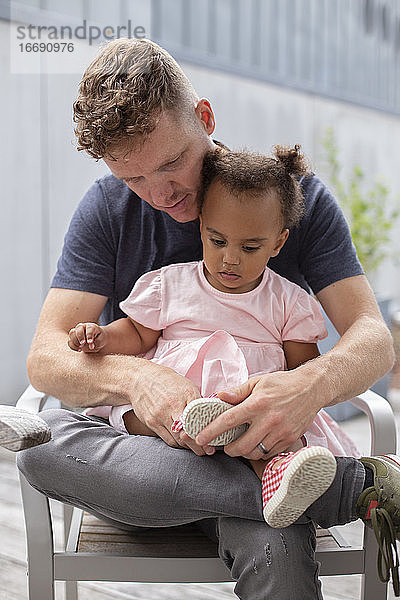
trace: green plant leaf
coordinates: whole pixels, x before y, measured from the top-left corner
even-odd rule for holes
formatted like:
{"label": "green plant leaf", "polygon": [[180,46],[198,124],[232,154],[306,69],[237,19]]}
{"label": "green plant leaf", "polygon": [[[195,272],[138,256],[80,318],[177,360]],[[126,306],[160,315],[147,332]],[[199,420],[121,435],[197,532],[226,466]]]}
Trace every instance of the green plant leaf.
{"label": "green plant leaf", "polygon": [[389,189],[385,182],[381,179],[371,182],[367,178],[361,166],[357,164],[353,165],[346,180],[342,174],[342,166],[339,160],[339,151],[333,128],[328,127],[321,141],[324,149],[324,161],[327,166],[329,180],[338,201],[342,208],[350,229],[353,242],[356,248],[358,257],[365,271],[370,273],[376,270],[387,256],[397,258],[390,249],[391,238],[390,234],[400,215],[400,201],[397,197],[395,208],[390,207],[391,202]]}

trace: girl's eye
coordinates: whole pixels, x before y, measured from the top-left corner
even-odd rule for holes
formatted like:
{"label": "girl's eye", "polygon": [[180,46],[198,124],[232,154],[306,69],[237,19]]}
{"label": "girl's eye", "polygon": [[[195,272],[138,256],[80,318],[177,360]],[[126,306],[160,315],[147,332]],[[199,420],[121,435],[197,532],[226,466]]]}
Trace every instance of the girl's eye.
{"label": "girl's eye", "polygon": [[256,251],[260,249],[260,247],[243,246],[243,250],[247,252],[252,252]]}
{"label": "girl's eye", "polygon": [[222,240],[214,238],[210,238],[210,240],[213,244],[217,246],[221,246],[225,245],[225,242]]}

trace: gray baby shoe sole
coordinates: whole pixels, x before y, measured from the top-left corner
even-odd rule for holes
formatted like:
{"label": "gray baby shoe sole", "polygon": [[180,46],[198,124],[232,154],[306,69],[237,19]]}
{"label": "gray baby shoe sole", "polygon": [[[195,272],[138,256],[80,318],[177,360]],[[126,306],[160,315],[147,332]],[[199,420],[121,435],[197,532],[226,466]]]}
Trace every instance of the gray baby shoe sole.
{"label": "gray baby shoe sole", "polygon": [[[191,438],[195,439],[198,433],[203,429],[218,416],[233,407],[232,405],[217,398],[201,398],[191,401],[185,408],[181,418],[184,430]],[[223,446],[232,442],[240,436],[248,428],[248,424],[243,424],[222,433],[209,443],[209,445],[216,446]]]}
{"label": "gray baby shoe sole", "polygon": [[15,452],[48,442],[51,438],[51,432],[46,422],[37,415],[24,410],[19,409],[13,406],[4,405],[0,405],[0,446]]}

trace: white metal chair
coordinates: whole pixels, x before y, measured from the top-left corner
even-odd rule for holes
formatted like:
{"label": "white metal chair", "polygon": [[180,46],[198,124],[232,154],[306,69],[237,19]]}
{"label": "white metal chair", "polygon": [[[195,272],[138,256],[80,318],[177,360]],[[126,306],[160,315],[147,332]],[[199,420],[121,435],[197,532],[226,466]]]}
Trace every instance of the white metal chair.
{"label": "white metal chair", "polygon": [[[222,582],[231,581],[230,573],[218,556],[216,545],[192,526],[164,528],[132,534],[113,528],[78,509],[64,505],[65,550],[59,553],[54,550],[52,521],[48,498],[31,487],[20,474],[27,540],[29,600],[54,600],[54,580],[66,581],[66,600],[78,600],[76,581],[117,581],[167,583],[183,583]],[[363,545],[355,547],[348,546],[335,528],[318,531],[317,558],[321,563],[321,575],[339,575],[362,574],[362,587],[361,600],[387,600],[387,584],[382,584],[377,578],[376,571],[377,544],[372,530],[364,528]],[[396,431],[393,413],[390,406],[386,400],[370,390],[353,399],[352,403],[368,415],[371,431],[371,455],[392,453],[396,452]],[[32,412],[41,412],[47,399],[46,395],[29,386],[16,405]]]}

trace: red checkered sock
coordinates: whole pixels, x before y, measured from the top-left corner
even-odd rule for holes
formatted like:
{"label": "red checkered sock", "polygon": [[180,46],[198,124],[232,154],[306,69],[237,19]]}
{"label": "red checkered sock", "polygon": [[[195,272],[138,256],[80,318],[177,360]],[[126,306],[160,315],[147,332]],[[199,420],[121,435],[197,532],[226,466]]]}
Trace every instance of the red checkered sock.
{"label": "red checkered sock", "polygon": [[171,426],[171,432],[178,432],[182,430],[183,428],[183,424],[180,416],[179,418],[174,421],[173,422]]}

